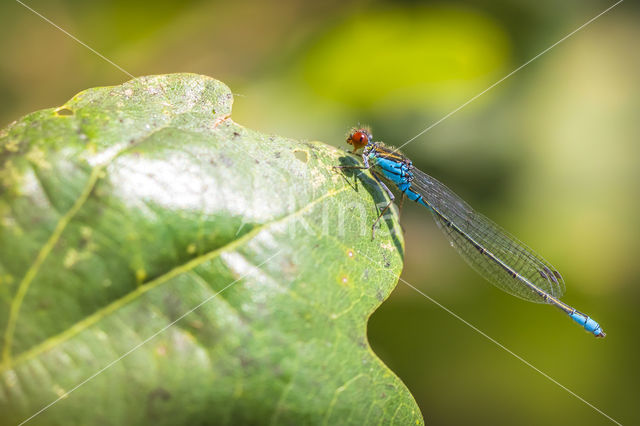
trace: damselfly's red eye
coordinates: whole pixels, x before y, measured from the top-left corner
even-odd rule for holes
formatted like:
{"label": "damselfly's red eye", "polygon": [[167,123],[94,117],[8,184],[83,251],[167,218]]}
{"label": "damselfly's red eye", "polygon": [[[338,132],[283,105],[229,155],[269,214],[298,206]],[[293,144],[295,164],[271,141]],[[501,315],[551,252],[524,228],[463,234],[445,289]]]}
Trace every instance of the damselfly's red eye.
{"label": "damselfly's red eye", "polygon": [[354,147],[354,152],[361,148],[366,146],[367,144],[371,142],[372,138],[371,134],[368,130],[364,129],[356,129],[350,133],[347,139],[347,143],[348,143]]}

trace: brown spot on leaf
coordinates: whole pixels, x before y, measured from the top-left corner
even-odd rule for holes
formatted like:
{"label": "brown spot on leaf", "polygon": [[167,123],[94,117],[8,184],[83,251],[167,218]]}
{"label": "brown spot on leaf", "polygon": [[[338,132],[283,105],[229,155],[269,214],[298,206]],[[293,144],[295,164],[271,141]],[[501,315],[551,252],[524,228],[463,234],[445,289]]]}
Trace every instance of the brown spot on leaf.
{"label": "brown spot on leaf", "polygon": [[63,107],[57,110],[56,111],[56,115],[61,116],[70,116],[74,115],[74,113],[71,109]]}

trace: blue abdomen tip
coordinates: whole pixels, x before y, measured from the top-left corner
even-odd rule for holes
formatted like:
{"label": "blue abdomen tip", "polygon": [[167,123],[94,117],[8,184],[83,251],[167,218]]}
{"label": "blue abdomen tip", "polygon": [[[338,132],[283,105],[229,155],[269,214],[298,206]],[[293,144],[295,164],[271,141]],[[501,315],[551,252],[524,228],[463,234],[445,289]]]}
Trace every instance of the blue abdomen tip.
{"label": "blue abdomen tip", "polygon": [[597,322],[589,317],[582,314],[577,311],[570,315],[572,319],[582,326],[583,326],[585,330],[593,334],[597,337],[604,337],[605,335],[600,326]]}

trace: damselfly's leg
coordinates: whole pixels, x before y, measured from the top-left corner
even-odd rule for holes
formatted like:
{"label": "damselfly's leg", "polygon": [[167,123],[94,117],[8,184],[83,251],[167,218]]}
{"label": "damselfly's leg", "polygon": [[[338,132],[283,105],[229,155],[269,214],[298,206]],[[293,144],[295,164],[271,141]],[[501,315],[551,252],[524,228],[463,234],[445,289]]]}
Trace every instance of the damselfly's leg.
{"label": "damselfly's leg", "polygon": [[[363,166],[343,165],[335,165],[337,166],[332,166],[334,170],[364,170],[369,169],[369,166]],[[348,183],[347,177],[346,177],[343,172],[343,177]],[[354,176],[354,179],[358,177]],[[353,180],[356,182],[358,181]],[[355,190],[355,185],[354,188]]]}
{"label": "damselfly's leg", "polygon": [[404,201],[406,198],[406,193],[403,192],[401,198],[401,199],[398,206],[398,219],[400,219],[401,214],[403,206]]}
{"label": "damselfly's leg", "polygon": [[389,203],[381,210],[381,212],[372,226],[372,241],[375,237],[375,228],[387,210],[391,205],[396,198],[386,185],[379,177],[376,173],[372,171],[371,173],[387,194],[389,195],[390,199]]}
{"label": "damselfly's leg", "polygon": [[361,170],[365,170],[370,168],[370,165],[366,156],[366,155],[363,154],[362,158],[363,162],[363,166],[355,165],[337,165],[332,167],[335,169],[340,169],[345,170],[352,169],[350,170],[356,169]]}
{"label": "damselfly's leg", "polygon": [[363,166],[342,165],[337,165],[335,166],[331,166],[335,169],[369,169],[369,167]]}

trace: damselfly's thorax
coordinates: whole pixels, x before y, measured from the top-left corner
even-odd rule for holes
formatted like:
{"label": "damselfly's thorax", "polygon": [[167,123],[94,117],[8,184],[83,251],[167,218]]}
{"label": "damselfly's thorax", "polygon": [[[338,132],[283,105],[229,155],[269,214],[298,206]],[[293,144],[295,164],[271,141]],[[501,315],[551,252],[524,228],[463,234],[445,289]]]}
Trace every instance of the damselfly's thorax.
{"label": "damselfly's thorax", "polygon": [[380,142],[374,142],[365,148],[365,152],[370,156],[374,156],[378,158],[404,164],[410,168],[413,168],[412,162],[398,151],[386,146]]}

